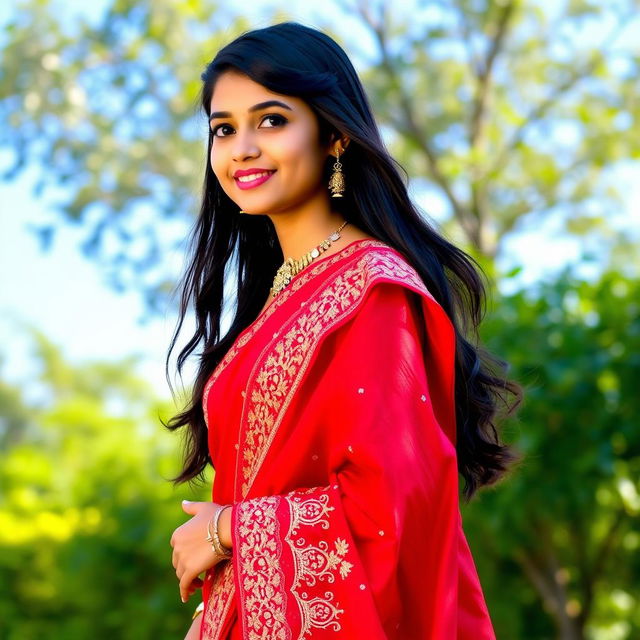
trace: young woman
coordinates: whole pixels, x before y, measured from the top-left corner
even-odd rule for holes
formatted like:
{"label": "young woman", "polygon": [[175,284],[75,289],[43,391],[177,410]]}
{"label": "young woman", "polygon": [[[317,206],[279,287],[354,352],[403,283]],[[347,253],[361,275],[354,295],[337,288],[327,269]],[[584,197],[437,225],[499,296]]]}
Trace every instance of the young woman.
{"label": "young woman", "polygon": [[[184,503],[183,509],[192,517],[172,534],[173,561],[183,602],[200,587],[204,598],[186,638],[299,638],[489,639],[495,636],[463,529],[459,510],[458,473],[463,475],[465,497],[502,476],[514,455],[499,441],[494,425],[497,406],[511,394],[519,400],[519,387],[500,376],[501,363],[473,344],[485,293],[471,258],[437,234],[411,203],[398,169],[384,147],[361,83],[344,51],[325,34],[295,23],[284,23],[244,34],[220,51],[203,73],[202,104],[210,123],[208,157],[201,210],[193,235],[193,256],[183,282],[180,317],[169,355],[191,303],[195,311],[197,330],[178,357],[178,369],[199,344],[203,345],[190,406],[167,424],[170,429],[187,428],[185,465],[176,482],[197,478],[210,463],[216,469],[211,502]],[[235,267],[236,311],[226,335],[220,333],[226,272]]]}

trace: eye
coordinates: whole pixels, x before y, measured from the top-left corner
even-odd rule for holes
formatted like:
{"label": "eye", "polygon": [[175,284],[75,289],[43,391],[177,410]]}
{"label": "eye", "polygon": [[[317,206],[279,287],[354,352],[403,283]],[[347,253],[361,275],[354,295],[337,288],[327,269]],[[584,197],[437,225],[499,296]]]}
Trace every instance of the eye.
{"label": "eye", "polygon": [[261,124],[269,121],[272,123],[265,128],[272,128],[282,126],[289,121],[283,116],[279,114],[268,114],[264,116]]}
{"label": "eye", "polygon": [[[214,137],[226,137],[230,133],[226,130],[231,129],[233,132],[233,128],[227,124],[224,123],[217,125],[212,129],[212,133]],[[222,132],[220,136],[218,132]]]}

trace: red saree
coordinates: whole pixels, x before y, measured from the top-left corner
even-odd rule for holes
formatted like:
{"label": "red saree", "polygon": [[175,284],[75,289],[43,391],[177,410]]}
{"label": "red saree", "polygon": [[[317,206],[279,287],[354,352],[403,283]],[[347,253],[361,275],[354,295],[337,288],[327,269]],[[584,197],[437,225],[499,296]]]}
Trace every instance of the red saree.
{"label": "red saree", "polygon": [[454,376],[455,335],[448,317],[401,254],[380,241],[356,240],[335,254],[317,260],[299,274],[262,314],[241,334],[209,380],[203,397],[211,457],[216,470],[212,500],[232,504],[233,558],[207,571],[201,639],[310,639],[333,638],[373,639],[486,640],[495,637],[460,518],[455,446]]}

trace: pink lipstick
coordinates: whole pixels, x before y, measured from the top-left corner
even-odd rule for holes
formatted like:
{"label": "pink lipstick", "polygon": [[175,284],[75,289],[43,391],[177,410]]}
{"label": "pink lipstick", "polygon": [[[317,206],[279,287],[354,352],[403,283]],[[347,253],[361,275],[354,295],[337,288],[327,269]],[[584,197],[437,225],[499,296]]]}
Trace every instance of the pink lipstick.
{"label": "pink lipstick", "polygon": [[238,187],[243,190],[254,188],[264,183],[272,176],[276,171],[258,168],[257,169],[239,170],[234,173],[234,178]]}

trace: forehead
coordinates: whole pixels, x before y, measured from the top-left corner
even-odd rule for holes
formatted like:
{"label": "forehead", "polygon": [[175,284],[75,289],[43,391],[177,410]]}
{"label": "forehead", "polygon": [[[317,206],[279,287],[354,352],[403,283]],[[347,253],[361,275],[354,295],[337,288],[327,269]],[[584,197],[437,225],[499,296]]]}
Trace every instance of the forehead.
{"label": "forehead", "polygon": [[243,112],[255,104],[271,99],[276,99],[289,105],[296,110],[311,110],[302,99],[293,96],[276,93],[272,91],[243,74],[234,70],[230,70],[222,73],[215,82],[210,103],[210,112],[216,111]]}

